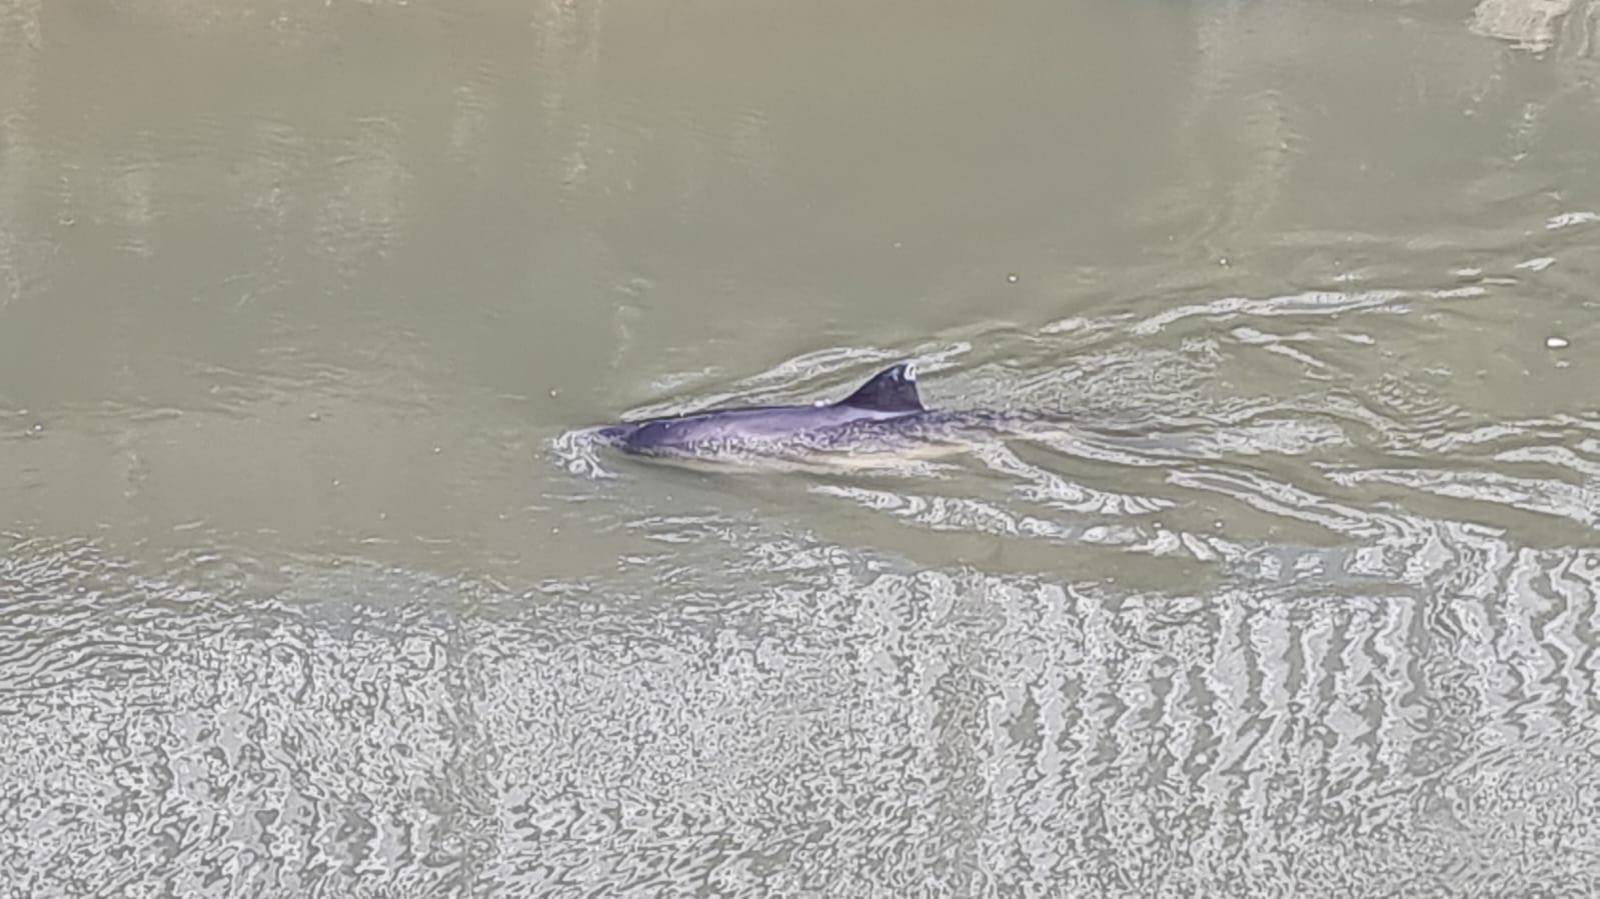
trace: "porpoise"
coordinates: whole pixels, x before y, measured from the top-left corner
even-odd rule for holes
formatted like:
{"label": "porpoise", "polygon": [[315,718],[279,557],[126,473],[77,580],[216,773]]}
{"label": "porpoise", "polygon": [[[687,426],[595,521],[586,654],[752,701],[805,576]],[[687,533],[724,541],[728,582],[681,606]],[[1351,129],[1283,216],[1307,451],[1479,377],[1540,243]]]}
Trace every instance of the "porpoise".
{"label": "porpoise", "polygon": [[914,365],[905,361],[878,372],[842,400],[804,405],[782,405],[721,408],[674,416],[652,418],[598,428],[595,432],[601,442],[633,455],[709,461],[819,461],[852,464],[887,455],[899,458],[942,454],[971,444],[977,435],[1019,422],[1016,416],[986,411],[929,410],[920,402]]}

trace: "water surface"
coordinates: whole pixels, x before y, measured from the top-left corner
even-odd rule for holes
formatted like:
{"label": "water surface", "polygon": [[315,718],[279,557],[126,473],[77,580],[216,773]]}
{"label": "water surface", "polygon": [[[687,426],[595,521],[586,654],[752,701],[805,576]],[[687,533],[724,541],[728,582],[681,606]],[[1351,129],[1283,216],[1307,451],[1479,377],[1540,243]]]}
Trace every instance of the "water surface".
{"label": "water surface", "polygon": [[[1554,895],[1600,891],[1600,611],[1600,104],[1600,6],[1555,2],[1008,3],[993,7],[887,3],[0,3],[0,756],[0,880],[21,895]],[[1000,444],[886,473],[732,475],[667,469],[596,452],[572,434],[600,421],[725,404],[828,399],[897,359],[917,360],[925,401],[955,408],[1050,409],[1075,425],[1051,440]]]}

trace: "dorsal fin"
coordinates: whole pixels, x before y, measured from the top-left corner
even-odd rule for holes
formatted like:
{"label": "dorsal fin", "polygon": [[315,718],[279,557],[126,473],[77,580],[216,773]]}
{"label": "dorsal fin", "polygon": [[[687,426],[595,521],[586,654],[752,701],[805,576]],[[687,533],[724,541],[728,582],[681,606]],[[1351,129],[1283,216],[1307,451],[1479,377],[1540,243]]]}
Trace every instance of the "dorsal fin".
{"label": "dorsal fin", "polygon": [[888,412],[910,412],[925,411],[921,403],[915,381],[915,371],[913,363],[901,363],[882,371],[867,381],[848,397],[840,401],[838,405]]}

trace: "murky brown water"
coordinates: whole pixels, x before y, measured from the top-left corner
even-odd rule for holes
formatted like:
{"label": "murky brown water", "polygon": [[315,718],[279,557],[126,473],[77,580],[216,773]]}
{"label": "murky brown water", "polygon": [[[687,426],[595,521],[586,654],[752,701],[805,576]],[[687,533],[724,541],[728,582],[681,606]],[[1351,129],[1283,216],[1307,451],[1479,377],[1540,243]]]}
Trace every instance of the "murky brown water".
{"label": "murky brown water", "polygon": [[[0,771],[0,883],[3,895],[793,895],[1589,895],[1600,891],[1600,7],[1584,0],[967,4],[714,2],[0,2]],[[571,439],[575,429],[628,414],[830,396],[898,357],[920,362],[925,399],[943,406],[1051,409],[1075,424],[1057,440],[999,445],[889,475],[719,475],[625,462]]]}

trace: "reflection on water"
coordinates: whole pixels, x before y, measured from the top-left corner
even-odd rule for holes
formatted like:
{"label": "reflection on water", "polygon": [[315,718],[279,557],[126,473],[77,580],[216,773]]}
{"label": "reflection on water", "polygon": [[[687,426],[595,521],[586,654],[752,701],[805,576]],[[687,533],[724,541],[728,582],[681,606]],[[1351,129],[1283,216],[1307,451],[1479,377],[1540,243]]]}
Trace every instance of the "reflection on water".
{"label": "reflection on water", "polygon": [[1537,51],[1547,50],[1555,40],[1557,29],[1572,10],[1574,0],[1483,0],[1474,9],[1470,27],[1475,33],[1512,42],[1520,48]]}
{"label": "reflection on water", "polygon": [[[1019,4],[997,13],[876,4],[375,3],[111,6],[0,0],[0,720],[0,883],[20,895],[1519,895],[1600,893],[1600,548],[1600,342],[1596,3],[1487,0],[1478,4]],[[719,473],[646,464],[589,445],[582,429],[619,416],[830,397],[899,358],[917,359],[930,406],[1038,412],[1056,426],[883,471]]]}
{"label": "reflection on water", "polygon": [[386,255],[400,243],[399,227],[411,218],[405,207],[410,177],[394,149],[396,125],[379,117],[355,123],[356,133],[345,146],[335,150],[334,167],[328,173],[330,183],[325,193],[328,198],[323,208],[315,213],[313,245],[339,262],[354,263]]}
{"label": "reflection on water", "polygon": [[[9,591],[5,753],[22,789],[4,825],[25,838],[7,863],[35,891],[137,881],[159,870],[177,892],[439,889],[472,883],[650,892],[697,883],[721,891],[996,891],[1047,884],[1072,892],[1254,892],[1293,882],[1315,892],[1378,883],[1407,892],[1519,892],[1557,885],[1570,851],[1600,841],[1592,642],[1600,553],[1519,549],[1489,528],[1443,522],[1394,536],[1363,553],[1240,553],[1259,569],[1205,594],[1155,594],[964,568],[913,570],[865,552],[703,520],[656,522],[667,543],[648,560],[654,599],[603,585],[552,585],[520,595],[360,566],[336,576],[293,572],[273,591],[196,589],[142,578],[84,545],[11,545],[3,581]],[[206,559],[172,559],[180,577]],[[710,551],[730,567],[707,569]]]}

